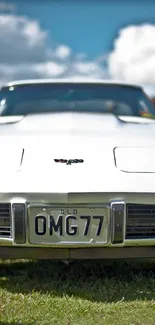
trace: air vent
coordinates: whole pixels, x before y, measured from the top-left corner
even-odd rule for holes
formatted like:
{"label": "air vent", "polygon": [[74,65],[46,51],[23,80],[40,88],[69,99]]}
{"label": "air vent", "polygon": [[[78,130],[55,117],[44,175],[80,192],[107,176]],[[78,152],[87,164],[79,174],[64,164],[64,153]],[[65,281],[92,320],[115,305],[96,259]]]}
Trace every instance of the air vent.
{"label": "air vent", "polygon": [[0,203],[0,238],[10,238],[11,236],[11,205],[6,203]]}
{"label": "air vent", "polygon": [[145,204],[127,204],[127,214],[126,237],[126,239],[133,239],[131,240],[138,239],[155,239],[155,205]]}

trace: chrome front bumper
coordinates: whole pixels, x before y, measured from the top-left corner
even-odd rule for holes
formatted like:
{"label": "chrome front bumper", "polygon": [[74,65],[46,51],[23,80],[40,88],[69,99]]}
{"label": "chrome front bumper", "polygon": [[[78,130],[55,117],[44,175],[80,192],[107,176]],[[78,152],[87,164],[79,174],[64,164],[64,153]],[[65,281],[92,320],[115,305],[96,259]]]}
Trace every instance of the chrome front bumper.
{"label": "chrome front bumper", "polygon": [[[20,194],[16,195],[12,194],[1,194],[0,201],[0,205],[7,202],[10,206],[10,234],[6,239],[5,235],[0,236],[0,257],[5,258],[56,258],[60,259],[77,258],[116,258],[120,257],[124,258],[129,257],[155,257],[155,236],[150,238],[127,239],[126,236],[127,224],[126,205],[130,203],[135,204],[155,204],[154,194],[141,194],[134,193],[130,194],[122,193],[117,194],[109,193],[94,193],[83,194],[79,193],[75,194],[71,194]],[[29,209],[32,206],[39,206],[43,208],[48,205],[53,206],[78,208],[79,206],[88,207],[102,207],[106,211],[105,216],[105,225],[107,228],[106,240],[101,243],[96,243],[95,241],[91,241],[88,243],[82,243],[70,242],[62,244],[58,243],[33,243],[30,239],[30,226],[31,228]]]}

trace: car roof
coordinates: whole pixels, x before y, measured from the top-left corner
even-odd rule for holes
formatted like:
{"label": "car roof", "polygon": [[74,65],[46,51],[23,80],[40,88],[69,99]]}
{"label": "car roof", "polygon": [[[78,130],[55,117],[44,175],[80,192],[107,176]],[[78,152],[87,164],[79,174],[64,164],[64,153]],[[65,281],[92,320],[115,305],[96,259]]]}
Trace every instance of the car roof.
{"label": "car roof", "polygon": [[4,84],[3,87],[19,86],[33,84],[43,84],[48,83],[46,84],[57,83],[73,83],[80,84],[78,83],[87,84],[109,84],[114,85],[127,86],[142,89],[142,88],[140,85],[129,83],[123,81],[115,80],[98,79],[82,78],[69,78],[53,79],[47,78],[49,79],[36,79],[18,80],[9,82]]}

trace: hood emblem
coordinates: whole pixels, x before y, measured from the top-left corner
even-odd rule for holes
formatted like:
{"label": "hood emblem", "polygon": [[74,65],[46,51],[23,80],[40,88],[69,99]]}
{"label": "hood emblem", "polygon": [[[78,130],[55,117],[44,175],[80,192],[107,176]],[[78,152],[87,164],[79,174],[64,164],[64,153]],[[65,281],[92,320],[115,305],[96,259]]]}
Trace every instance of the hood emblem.
{"label": "hood emblem", "polygon": [[57,163],[65,163],[66,165],[70,165],[76,163],[82,163],[85,161],[82,159],[68,159],[70,160],[64,159],[55,159],[53,160]]}

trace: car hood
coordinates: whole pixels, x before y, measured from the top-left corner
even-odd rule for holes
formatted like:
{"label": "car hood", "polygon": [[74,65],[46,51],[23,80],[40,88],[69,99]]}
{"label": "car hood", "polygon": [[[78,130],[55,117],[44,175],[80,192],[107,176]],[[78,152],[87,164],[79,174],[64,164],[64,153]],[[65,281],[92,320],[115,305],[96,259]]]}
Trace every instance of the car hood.
{"label": "car hood", "polygon": [[[1,125],[0,130],[1,148],[0,171],[1,182],[0,191],[19,192],[52,192],[56,193],[83,192],[155,192],[155,136],[155,124],[153,123],[148,125],[122,122],[114,116],[110,115],[75,113],[60,113],[58,114],[44,114],[37,116],[33,115],[22,118],[17,122]],[[83,159],[84,163],[78,163],[67,165],[64,163],[56,163],[53,159]]]}

